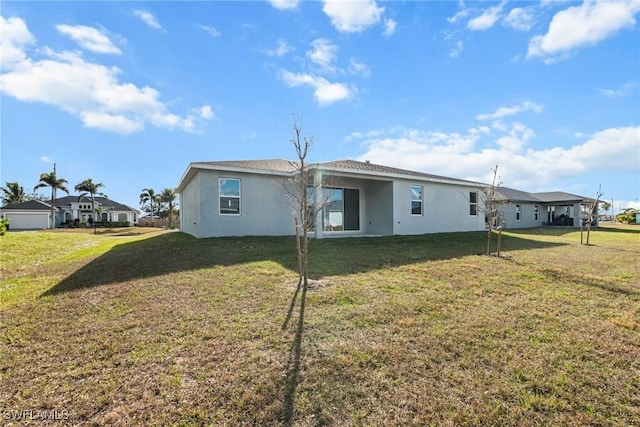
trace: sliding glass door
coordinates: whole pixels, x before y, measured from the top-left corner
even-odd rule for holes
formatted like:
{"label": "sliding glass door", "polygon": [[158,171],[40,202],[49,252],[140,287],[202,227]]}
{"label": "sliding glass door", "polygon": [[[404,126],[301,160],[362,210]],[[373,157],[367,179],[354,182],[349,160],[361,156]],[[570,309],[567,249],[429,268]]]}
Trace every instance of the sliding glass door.
{"label": "sliding glass door", "polygon": [[324,188],[324,197],[325,203],[323,211],[323,227],[324,231],[350,231],[359,230],[359,219],[360,215],[359,208],[359,189],[329,188]]}

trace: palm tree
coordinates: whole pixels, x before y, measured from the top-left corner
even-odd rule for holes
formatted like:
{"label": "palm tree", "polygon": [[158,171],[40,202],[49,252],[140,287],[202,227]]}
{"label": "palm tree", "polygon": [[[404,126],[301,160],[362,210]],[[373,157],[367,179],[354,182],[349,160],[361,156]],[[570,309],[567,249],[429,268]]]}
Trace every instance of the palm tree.
{"label": "palm tree", "polygon": [[[89,195],[91,201],[92,207],[92,212],[95,216],[95,195],[98,194],[104,196],[104,193],[99,192],[99,189],[105,186],[101,183],[94,183],[90,177],[75,186],[75,191],[81,192],[78,198],[78,202],[84,197]],[[94,234],[96,234],[96,221],[97,220],[93,219]]]}
{"label": "palm tree", "polygon": [[148,203],[150,207],[150,211],[152,220],[152,225],[154,220],[154,206],[158,201],[158,196],[152,188],[147,189],[143,189],[140,195],[140,204],[142,208]]}
{"label": "palm tree", "polygon": [[2,198],[2,203],[6,205],[7,204],[21,203],[27,201],[28,199],[23,187],[18,184],[18,182],[6,182],[6,187],[0,187],[0,191],[3,193]]}
{"label": "palm tree", "polygon": [[175,189],[166,188],[159,194],[158,198],[160,202],[168,204],[169,214],[169,229],[172,225],[172,220],[174,204],[177,196]]}
{"label": "palm tree", "polygon": [[34,192],[40,188],[47,187],[51,187],[51,198],[50,202],[51,208],[51,222],[50,228],[55,228],[54,207],[54,202],[56,195],[57,190],[61,190],[68,194],[69,193],[65,185],[68,181],[61,178],[57,178],[55,168],[54,166],[54,170],[50,173],[42,173],[40,176],[40,181],[34,188]]}

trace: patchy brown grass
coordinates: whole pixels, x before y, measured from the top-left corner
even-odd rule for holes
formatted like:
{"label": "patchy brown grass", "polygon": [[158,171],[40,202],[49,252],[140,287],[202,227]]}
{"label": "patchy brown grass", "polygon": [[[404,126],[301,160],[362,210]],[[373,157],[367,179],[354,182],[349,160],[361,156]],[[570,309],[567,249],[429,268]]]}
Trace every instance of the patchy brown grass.
{"label": "patchy brown grass", "polygon": [[[24,261],[31,266],[20,274],[3,273],[0,297],[8,281],[20,279],[0,314],[0,407],[6,419],[14,411],[68,411],[68,423],[96,425],[597,425],[636,425],[640,417],[640,239],[637,228],[600,228],[591,235],[592,246],[579,246],[579,232],[567,229],[538,229],[506,233],[503,241],[506,259],[483,256],[484,232],[404,237],[312,241],[311,271],[314,281],[308,290],[296,288],[295,251],[291,238],[238,238],[197,240],[180,233],[159,233],[115,239],[87,234],[77,242],[72,234],[57,234],[75,249],[42,262]],[[11,244],[3,243],[12,253],[25,235],[8,234]]]}

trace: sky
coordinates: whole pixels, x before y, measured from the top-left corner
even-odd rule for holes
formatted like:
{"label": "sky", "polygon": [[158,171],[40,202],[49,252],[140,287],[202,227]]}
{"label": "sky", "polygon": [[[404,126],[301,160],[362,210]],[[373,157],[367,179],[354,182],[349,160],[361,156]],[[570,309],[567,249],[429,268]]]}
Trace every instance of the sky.
{"label": "sky", "polygon": [[502,186],[533,192],[558,190],[593,198],[601,190],[604,200],[613,201],[614,210],[640,206],[640,0],[598,1],[335,1],[272,0],[268,1],[42,2],[2,1],[0,12],[1,185],[16,181],[31,193],[41,173],[56,169],[58,177],[68,180],[68,190],[87,178],[104,185],[102,190],[110,199],[137,208],[142,189],[174,188],[190,162],[280,158],[295,159],[291,127],[296,120],[307,138],[313,138],[311,162],[352,159],[451,177],[490,183],[496,165]]}

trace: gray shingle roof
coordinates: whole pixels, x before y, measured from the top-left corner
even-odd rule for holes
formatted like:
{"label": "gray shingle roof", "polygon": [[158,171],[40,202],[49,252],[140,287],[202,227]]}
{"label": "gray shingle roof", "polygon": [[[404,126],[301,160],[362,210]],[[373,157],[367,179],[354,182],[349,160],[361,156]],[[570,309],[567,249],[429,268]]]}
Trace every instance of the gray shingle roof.
{"label": "gray shingle roof", "polygon": [[12,204],[7,205],[2,207],[3,210],[35,210],[50,211],[52,206],[49,203],[38,200],[30,200],[25,202]]}
{"label": "gray shingle roof", "polygon": [[541,200],[536,197],[531,193],[525,192],[523,191],[505,187],[498,187],[496,191],[498,200],[507,200],[515,202],[517,201],[522,202],[541,202]]}
{"label": "gray shingle roof", "polygon": [[368,162],[363,162],[352,160],[339,160],[337,161],[324,162],[315,164],[313,165],[320,168],[324,167],[350,169],[350,170],[371,172],[383,174],[401,175],[412,176],[422,178],[431,179],[453,181],[469,184],[469,183],[480,184],[476,182],[460,179],[431,174],[415,171],[386,166],[376,164]]}
{"label": "gray shingle roof", "polygon": [[[420,172],[353,160],[338,160],[336,161],[322,162],[309,164],[311,168],[325,169],[333,169],[384,175],[393,175],[422,178],[430,180],[442,180],[450,182],[458,182],[462,184],[469,184],[487,186],[487,184],[460,179],[436,175]],[[572,203],[581,202],[589,199],[584,197],[559,191],[549,192],[532,193],[505,187],[498,187],[498,199],[516,202],[551,203]],[[260,160],[217,161],[209,162],[198,162],[204,165],[243,169],[250,170],[270,171],[282,173],[295,172],[297,162],[283,159],[265,159]]]}
{"label": "gray shingle roof", "polygon": [[533,195],[543,202],[576,202],[580,201],[591,200],[589,198],[573,194],[558,191],[552,192],[545,192],[533,193]]}
{"label": "gray shingle roof", "polygon": [[530,193],[505,187],[497,187],[498,199],[506,200],[514,202],[531,202],[548,203],[581,202],[589,199],[585,197],[559,191],[551,192]]}
{"label": "gray shingle roof", "polygon": [[[310,168],[317,168],[344,169],[356,172],[369,172],[373,173],[412,176],[421,178],[454,181],[467,184],[472,183],[477,185],[478,183],[460,179],[441,176],[403,169],[352,160],[340,160],[334,161],[314,163],[310,164]],[[290,173],[295,171],[297,163],[296,161],[281,159],[268,159],[264,160],[215,161],[199,163],[214,166],[237,168]]]}
{"label": "gray shingle roof", "polygon": [[[125,205],[109,199],[105,197],[101,196],[95,196],[94,199],[96,203],[113,210],[124,211],[132,211],[136,212],[138,210]],[[56,207],[68,206],[72,203],[78,202],[79,196],[69,195],[71,196],[67,196],[55,199],[54,202]],[[83,197],[83,201],[90,202],[90,197]]]}
{"label": "gray shingle roof", "polygon": [[248,160],[201,162],[203,164],[214,166],[230,167],[235,168],[249,169],[270,171],[283,172],[293,172],[295,169],[296,162],[283,159],[266,159],[262,160]]}

